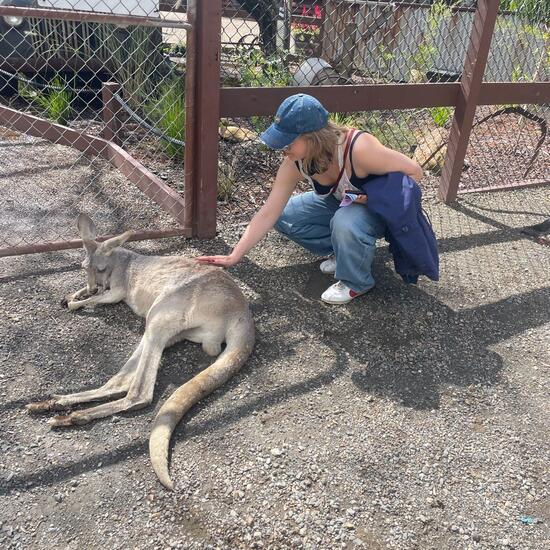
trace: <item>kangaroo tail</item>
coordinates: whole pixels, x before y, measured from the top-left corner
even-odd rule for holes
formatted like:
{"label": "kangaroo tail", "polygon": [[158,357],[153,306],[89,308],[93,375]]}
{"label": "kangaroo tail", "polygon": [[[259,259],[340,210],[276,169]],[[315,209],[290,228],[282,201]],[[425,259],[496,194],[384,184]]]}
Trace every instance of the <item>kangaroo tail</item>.
{"label": "kangaroo tail", "polygon": [[244,363],[253,349],[255,337],[254,326],[251,314],[249,310],[228,328],[226,340],[226,348],[214,363],[177,389],[167,400],[159,411],[154,421],[149,441],[149,452],[153,468],[161,483],[168,489],[173,490],[173,483],[170,477],[168,467],[168,449],[171,436],[176,426],[187,411],[196,403],[222,385],[234,375]]}

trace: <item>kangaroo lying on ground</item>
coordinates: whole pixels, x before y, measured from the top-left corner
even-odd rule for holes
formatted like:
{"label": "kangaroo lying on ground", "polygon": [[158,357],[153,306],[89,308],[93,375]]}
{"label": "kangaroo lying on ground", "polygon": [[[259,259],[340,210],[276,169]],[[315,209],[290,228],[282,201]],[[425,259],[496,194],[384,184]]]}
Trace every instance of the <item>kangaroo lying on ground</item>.
{"label": "kangaroo lying on ground", "polygon": [[164,348],[184,339],[201,344],[207,354],[213,356],[220,354],[223,341],[227,346],[214,363],[175,391],[160,409],[154,422],[149,443],[150,456],[154,470],[164,486],[172,490],[173,485],[168,472],[168,445],[173,430],[188,409],[224,383],[236,373],[251,353],[255,338],[254,324],[246,299],[234,281],[221,268],[201,265],[195,261],[181,257],[144,256],[120,247],[130,236],[130,231],[101,243],[95,241],[97,233],[94,223],[87,215],[81,214],[78,219],[78,227],[86,254],[83,266],[87,273],[88,285],[65,299],[68,309],[74,310],[84,307],[125,301],[135,313],[146,318],[145,331],[140,343],[121,371],[100,388],[67,395],[53,395],[50,400],[26,405],[31,412],[42,412],[63,410],[76,404],[114,399],[104,404],[50,419],[51,426],[67,426],[84,424],[92,420],[122,412],[143,408],[151,403],[159,365]]}

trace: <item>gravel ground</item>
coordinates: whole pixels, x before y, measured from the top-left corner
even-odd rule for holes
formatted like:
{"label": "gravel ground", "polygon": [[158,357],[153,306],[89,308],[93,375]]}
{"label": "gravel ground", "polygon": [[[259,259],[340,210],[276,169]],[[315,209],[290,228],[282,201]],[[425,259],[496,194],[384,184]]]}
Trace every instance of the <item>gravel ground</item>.
{"label": "gravel ground", "polygon": [[[453,208],[429,201],[428,210],[441,244],[442,281],[405,286],[395,274],[387,248],[381,241],[375,264],[376,289],[345,307],[324,306],[318,296],[332,280],[318,271],[318,259],[274,233],[230,271],[250,299],[257,325],[258,342],[253,354],[236,378],[192,409],[177,429],[172,440],[171,471],[177,490],[168,493],[157,481],[149,464],[147,444],[152,418],[168,394],[211,362],[196,344],[182,343],[165,352],[152,407],[63,431],[50,431],[45,418],[28,416],[23,405],[51,394],[97,387],[118,370],[139,341],[144,325],[124,304],[71,313],[59,306],[60,296],[83,285],[79,250],[0,259],[0,547],[9,549],[46,548],[77,549],[90,547],[129,548],[244,549],[252,548],[483,549],[543,550],[550,547],[549,453],[550,307],[550,250],[521,234],[521,227],[543,221],[550,210],[547,187],[512,192],[462,197]],[[235,243],[242,228],[223,223],[216,239],[208,242],[178,239],[130,244],[129,248],[149,254],[223,253]],[[110,221],[106,210],[100,224]]]}

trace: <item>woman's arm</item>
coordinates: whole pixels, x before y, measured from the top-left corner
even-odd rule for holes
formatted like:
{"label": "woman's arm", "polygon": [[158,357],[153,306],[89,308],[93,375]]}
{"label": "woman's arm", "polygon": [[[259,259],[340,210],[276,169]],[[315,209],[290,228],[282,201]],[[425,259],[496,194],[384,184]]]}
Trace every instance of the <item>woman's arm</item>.
{"label": "woman's arm", "polygon": [[217,265],[225,268],[235,264],[267,234],[277,221],[298,183],[302,178],[293,161],[287,158],[281,164],[276,176],[271,193],[265,203],[251,220],[238,243],[230,254],[226,256],[204,256],[196,258],[199,263]]}
{"label": "woman's arm", "polygon": [[402,172],[410,176],[418,183],[423,177],[423,170],[416,162],[405,155],[399,152],[386,147],[375,137],[367,133],[359,135],[353,151],[353,162],[355,170],[359,173],[383,175],[393,171]]}

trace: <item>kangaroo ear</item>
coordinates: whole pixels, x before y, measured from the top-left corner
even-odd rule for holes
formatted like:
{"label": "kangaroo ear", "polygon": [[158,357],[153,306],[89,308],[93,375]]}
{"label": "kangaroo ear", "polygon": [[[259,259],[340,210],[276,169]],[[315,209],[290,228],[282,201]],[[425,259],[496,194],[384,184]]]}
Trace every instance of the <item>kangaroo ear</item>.
{"label": "kangaroo ear", "polygon": [[87,254],[90,255],[94,254],[98,247],[99,246],[97,242],[93,241],[94,240],[83,239],[83,246]]}
{"label": "kangaroo ear", "polygon": [[120,235],[111,238],[100,244],[99,253],[104,255],[109,256],[116,247],[120,246],[126,242],[132,234],[131,230],[126,232]]}
{"label": "kangaroo ear", "polygon": [[83,241],[93,241],[97,236],[97,230],[95,225],[89,216],[83,213],[78,216],[77,225],[79,233]]}

